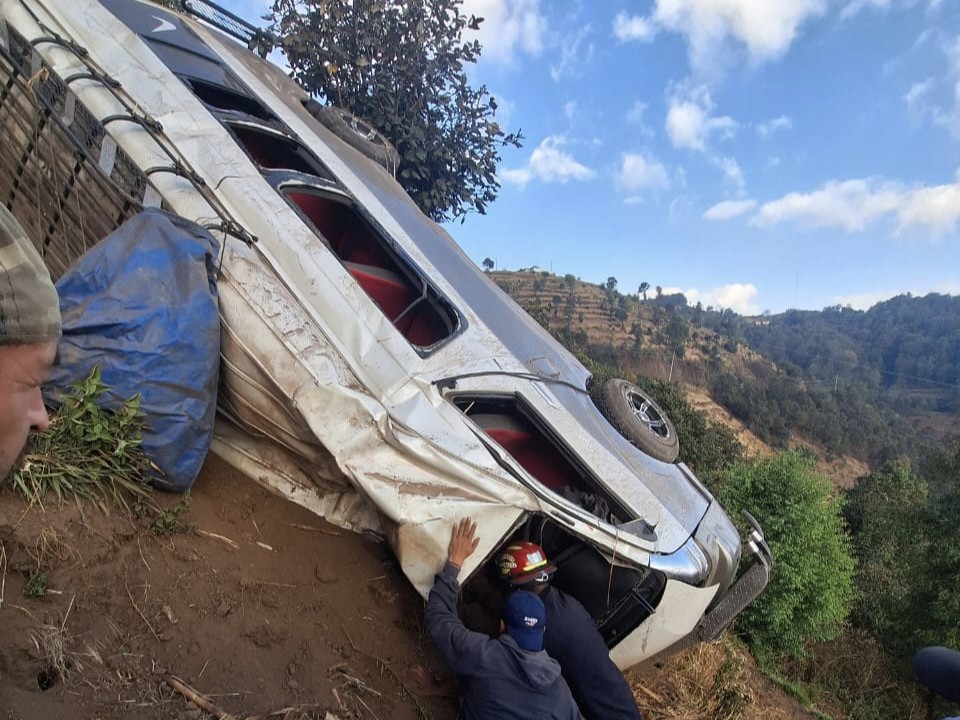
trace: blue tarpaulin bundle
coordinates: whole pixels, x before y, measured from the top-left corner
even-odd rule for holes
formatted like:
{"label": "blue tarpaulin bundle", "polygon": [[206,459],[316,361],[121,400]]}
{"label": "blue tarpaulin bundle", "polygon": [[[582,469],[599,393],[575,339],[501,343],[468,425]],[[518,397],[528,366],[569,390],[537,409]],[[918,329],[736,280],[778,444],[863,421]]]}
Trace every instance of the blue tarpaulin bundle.
{"label": "blue tarpaulin bundle", "polygon": [[100,364],[102,380],[117,403],[138,393],[144,417],[142,448],[163,474],[153,480],[155,487],[183,492],[192,486],[207,453],[213,432],[219,368],[220,331],[216,277],[217,242],[203,227],[159,210],[145,210],[84,254],[58,282],[64,333],[59,344],[59,358],[49,385],[61,391],[69,384],[84,378],[95,365]]}

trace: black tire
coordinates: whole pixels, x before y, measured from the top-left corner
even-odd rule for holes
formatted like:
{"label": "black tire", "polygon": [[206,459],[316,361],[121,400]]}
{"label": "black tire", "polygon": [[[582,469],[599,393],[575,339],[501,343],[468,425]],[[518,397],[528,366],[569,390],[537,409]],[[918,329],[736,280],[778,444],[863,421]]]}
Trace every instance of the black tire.
{"label": "black tire", "polygon": [[399,154],[389,141],[378,131],[368,123],[341,108],[330,106],[317,106],[310,108],[315,117],[338,137],[395,175],[399,160]]}
{"label": "black tire", "polygon": [[621,379],[610,379],[602,386],[600,409],[611,424],[628,440],[639,449],[654,458],[669,463],[675,462],[679,454],[679,444],[674,426],[661,408],[651,399],[647,393],[636,385]]}

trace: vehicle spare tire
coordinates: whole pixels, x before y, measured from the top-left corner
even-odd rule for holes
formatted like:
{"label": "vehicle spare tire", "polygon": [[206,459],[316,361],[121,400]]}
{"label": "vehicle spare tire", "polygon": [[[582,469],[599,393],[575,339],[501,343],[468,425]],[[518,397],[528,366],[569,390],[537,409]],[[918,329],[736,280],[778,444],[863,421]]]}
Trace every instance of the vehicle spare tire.
{"label": "vehicle spare tire", "polygon": [[601,389],[601,410],[610,423],[628,440],[639,449],[658,460],[671,463],[677,459],[679,452],[679,444],[674,426],[664,412],[646,392],[636,385],[621,379],[609,379]]}
{"label": "vehicle spare tire", "polygon": [[323,106],[313,103],[309,109],[319,121],[341,139],[368,157],[381,165],[394,176],[399,162],[399,154],[386,137],[370,124],[344,109],[333,106]]}

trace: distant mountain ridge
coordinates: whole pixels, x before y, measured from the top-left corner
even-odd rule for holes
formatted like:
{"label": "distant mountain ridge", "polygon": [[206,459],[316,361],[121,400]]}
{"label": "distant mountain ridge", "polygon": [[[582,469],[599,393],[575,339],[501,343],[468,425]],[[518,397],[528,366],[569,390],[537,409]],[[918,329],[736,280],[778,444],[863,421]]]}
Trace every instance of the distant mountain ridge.
{"label": "distant mountain ridge", "polygon": [[489,272],[490,277],[571,350],[592,364],[630,379],[641,376],[699,386],[768,444],[784,446],[797,434],[816,442],[830,455],[847,454],[874,462],[898,455],[913,454],[928,427],[940,434],[960,431],[954,424],[960,405],[960,298],[942,295],[900,296],[862,312],[836,306],[822,311],[791,311],[777,316],[743,317],[729,310],[719,311],[689,305],[682,294],[666,295],[648,288],[648,298],[618,292],[615,277],[602,285],[585,283],[570,274],[562,277],[536,269]]}
{"label": "distant mountain ridge", "polygon": [[960,386],[960,297],[932,293],[921,297],[903,295],[875,305],[865,312],[837,306],[818,311],[792,311],[743,324],[743,336],[751,347],[784,368],[797,369],[825,383],[855,379],[895,400],[899,391],[926,394],[927,410],[956,411],[957,391]]}

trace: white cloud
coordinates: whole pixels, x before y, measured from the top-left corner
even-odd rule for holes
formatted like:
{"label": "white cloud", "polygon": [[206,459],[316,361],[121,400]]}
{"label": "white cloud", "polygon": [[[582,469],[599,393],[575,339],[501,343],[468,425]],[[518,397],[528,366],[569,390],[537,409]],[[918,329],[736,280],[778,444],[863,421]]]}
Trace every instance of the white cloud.
{"label": "white cloud", "polygon": [[782,115],[769,121],[757,124],[756,129],[759,135],[764,138],[768,138],[774,134],[779,130],[788,130],[793,127],[791,119],[784,115]]}
{"label": "white cloud", "polygon": [[774,59],[784,54],[792,43],[803,23],[822,14],[826,9],[826,0],[657,0],[652,19],[661,27],[684,35],[689,45],[690,62],[696,71],[709,75],[716,74],[730,46],[744,48],[752,61],[756,63]]}
{"label": "white cloud", "polygon": [[667,187],[669,183],[667,171],[661,163],[645,158],[641,154],[626,153],[622,155],[621,165],[616,177],[616,183],[619,188],[627,192],[636,192],[641,190],[660,189]]}
{"label": "white cloud", "polygon": [[894,184],[880,183],[874,179],[856,179],[840,182],[831,180],[820,189],[810,193],[791,193],[777,200],[765,203],[750,223],[754,225],[765,227],[791,220],[813,227],[841,227],[848,232],[861,231],[871,222],[882,216],[896,211],[902,202],[900,188]]}
{"label": "white cloud", "polygon": [[[914,120],[927,118],[931,122],[948,130],[956,139],[960,139],[960,34],[953,40],[942,45],[942,50],[946,58],[946,69],[941,75],[928,77],[924,80],[913,83],[903,97],[908,113]],[[940,102],[935,101],[935,96],[942,98]]]}
{"label": "white cloud", "polygon": [[582,181],[592,179],[597,174],[593,170],[576,161],[571,155],[561,149],[566,143],[566,138],[562,136],[547,136],[533,151],[525,167],[517,169],[505,169],[499,174],[503,181],[523,187],[534,179],[547,183],[559,183],[564,184],[571,180]]}
{"label": "white cloud", "polygon": [[614,19],[613,32],[614,36],[621,42],[636,41],[647,42],[652,40],[657,32],[656,25],[650,19],[639,16],[629,16],[626,12],[620,11]]}
{"label": "white cloud", "polygon": [[898,211],[898,231],[913,226],[925,226],[935,235],[955,232],[960,215],[960,172],[958,172],[957,181],[952,184],[921,188],[908,193]]}
{"label": "white cloud", "polygon": [[841,12],[841,17],[845,19],[849,18],[857,14],[863,10],[870,8],[880,10],[887,10],[891,5],[891,0],[849,0]]}
{"label": "white cloud", "polygon": [[473,15],[484,18],[477,32],[465,31],[468,37],[475,35],[483,46],[482,59],[505,64],[512,62],[517,53],[523,53],[534,57],[539,56],[543,49],[543,39],[546,32],[547,22],[539,7],[540,0],[464,0],[462,12],[467,15]]}
{"label": "white cloud", "polygon": [[735,158],[723,156],[710,156],[710,161],[720,169],[724,174],[725,180],[741,190],[745,187],[745,179],[741,168],[738,162]]}
{"label": "white cloud", "polygon": [[731,219],[742,215],[752,210],[757,204],[756,200],[750,199],[735,201],[723,201],[714,205],[705,212],[703,216],[706,219],[716,221],[722,221]]}
{"label": "white cloud", "polygon": [[645,114],[648,104],[636,99],[627,113],[626,118],[627,122],[638,127],[641,135],[650,138],[654,136],[654,131],[646,121]]}
{"label": "white cloud", "polygon": [[760,311],[759,307],[754,300],[759,292],[753,284],[733,283],[701,292],[694,287],[683,292],[690,304],[695,304],[699,301],[706,307],[711,307],[723,309],[729,308],[742,315],[757,315]]}
{"label": "white cloud", "polygon": [[960,218],[960,170],[954,182],[948,184],[908,188],[901,183],[885,181],[873,178],[829,182],[817,190],[807,193],[794,192],[762,205],[750,222],[754,226],[765,227],[789,221],[816,228],[840,227],[849,233],[861,231],[871,223],[883,218],[896,218],[898,233],[914,228],[926,231],[935,236],[955,232]]}
{"label": "white cloud", "polygon": [[586,24],[562,38],[560,45],[560,57],[558,62],[551,64],[549,69],[551,77],[555,82],[560,82],[563,78],[579,76],[584,65],[591,61],[595,51],[594,44],[587,41],[592,32],[592,25]]}
{"label": "white cloud", "polygon": [[907,106],[908,113],[913,116],[919,116],[925,114],[929,109],[927,103],[927,99],[933,87],[934,82],[934,78],[928,78],[921,82],[914,83],[905,95],[904,93],[903,99]]}
{"label": "white cloud", "polygon": [[960,35],[944,49],[948,59],[948,75],[953,84],[953,101],[952,106],[933,109],[933,119],[935,123],[948,129],[954,137],[960,138]]}
{"label": "white cloud", "polygon": [[669,106],[665,121],[665,129],[674,147],[705,151],[707,142],[714,134],[722,140],[732,137],[738,128],[738,123],[729,116],[711,116],[714,106],[708,90],[704,85],[692,89],[674,92],[669,100]]}

